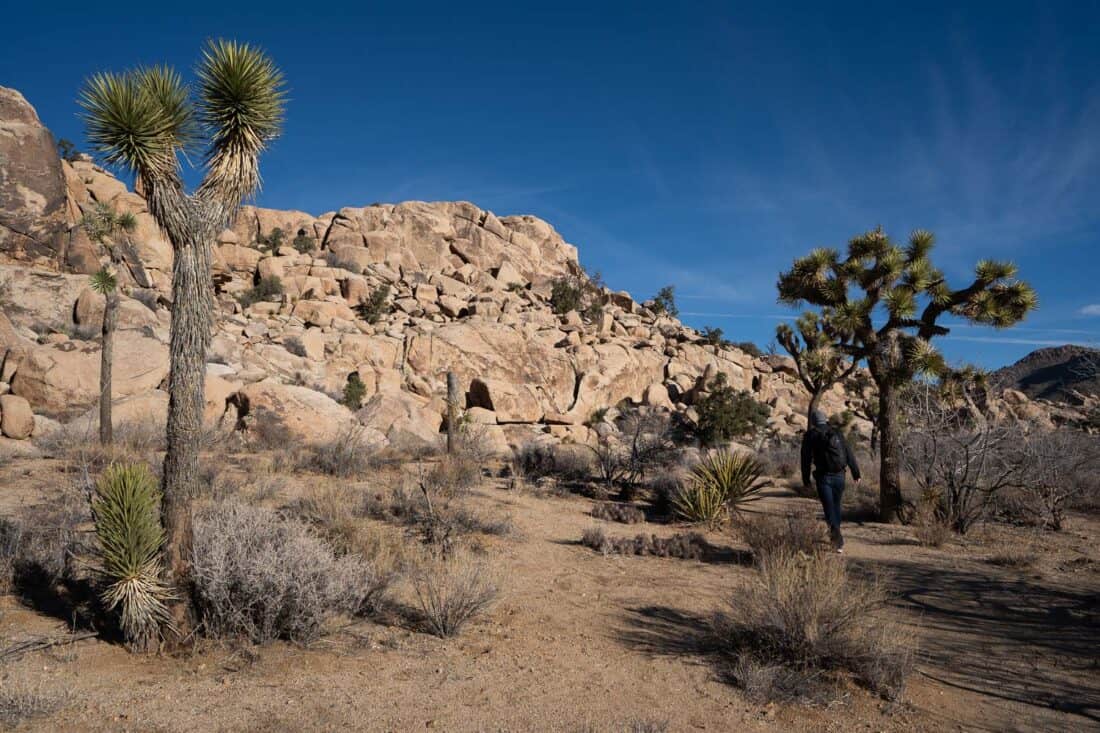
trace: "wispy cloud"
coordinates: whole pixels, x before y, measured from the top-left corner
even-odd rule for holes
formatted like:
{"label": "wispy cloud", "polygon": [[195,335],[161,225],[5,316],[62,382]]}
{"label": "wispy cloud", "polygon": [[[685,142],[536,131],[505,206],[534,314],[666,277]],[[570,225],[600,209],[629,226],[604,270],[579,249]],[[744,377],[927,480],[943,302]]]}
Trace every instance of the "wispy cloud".
{"label": "wispy cloud", "polygon": [[1089,317],[1100,317],[1100,304],[1090,304],[1081,308],[1078,312],[1079,315]]}
{"label": "wispy cloud", "polygon": [[[1036,346],[1061,346],[1071,342],[1065,339],[1058,340],[1046,339],[1034,339],[1013,337],[981,336],[959,336],[949,335],[942,337],[944,340],[996,344],[1006,344]],[[1086,344],[1091,342],[1085,341],[1078,341],[1075,343],[1082,343]]]}

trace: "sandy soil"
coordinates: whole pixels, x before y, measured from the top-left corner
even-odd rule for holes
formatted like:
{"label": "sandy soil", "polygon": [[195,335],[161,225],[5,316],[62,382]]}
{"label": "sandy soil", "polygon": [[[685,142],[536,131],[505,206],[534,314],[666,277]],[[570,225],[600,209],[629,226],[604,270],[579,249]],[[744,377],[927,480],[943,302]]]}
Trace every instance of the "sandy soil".
{"label": "sandy soil", "polygon": [[[280,643],[261,648],[206,644],[185,658],[136,655],[96,638],[7,661],[0,666],[0,684],[67,693],[64,706],[48,717],[25,722],[20,729],[70,731],[289,731],[294,730],[621,731],[640,721],[667,721],[669,731],[1100,730],[1100,521],[1074,516],[1064,533],[1037,535],[1023,529],[995,528],[940,549],[921,548],[907,528],[868,524],[848,527],[847,558],[854,570],[882,575],[896,594],[890,612],[920,636],[920,664],[902,703],[890,704],[854,687],[831,707],[755,705],[722,680],[714,663],[695,643],[708,618],[752,571],[729,553],[712,562],[632,557],[603,557],[576,542],[593,523],[590,500],[572,496],[537,496],[493,480],[479,489],[471,501],[486,512],[511,514],[517,532],[480,540],[501,574],[504,592],[492,611],[454,640],[441,640],[400,624],[346,623],[309,648]],[[64,483],[58,464],[17,459],[0,468],[0,513],[18,513],[29,503],[53,499]],[[36,635],[62,635],[68,624],[10,595],[0,597],[0,650]],[[998,547],[1029,544],[1041,559],[1026,571],[995,566],[986,560]],[[815,510],[814,503],[777,489],[755,511]],[[610,534],[673,533],[680,527],[602,523]],[[716,545],[740,548],[732,533],[708,534]]]}

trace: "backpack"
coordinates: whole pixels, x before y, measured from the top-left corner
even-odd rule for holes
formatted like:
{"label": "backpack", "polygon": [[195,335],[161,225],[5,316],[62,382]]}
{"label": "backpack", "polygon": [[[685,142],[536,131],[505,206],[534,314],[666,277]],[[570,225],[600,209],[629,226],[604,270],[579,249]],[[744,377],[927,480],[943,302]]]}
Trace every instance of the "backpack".
{"label": "backpack", "polygon": [[843,473],[847,466],[847,452],[843,438],[837,430],[831,426],[818,430],[817,449],[814,457],[819,469],[826,473]]}

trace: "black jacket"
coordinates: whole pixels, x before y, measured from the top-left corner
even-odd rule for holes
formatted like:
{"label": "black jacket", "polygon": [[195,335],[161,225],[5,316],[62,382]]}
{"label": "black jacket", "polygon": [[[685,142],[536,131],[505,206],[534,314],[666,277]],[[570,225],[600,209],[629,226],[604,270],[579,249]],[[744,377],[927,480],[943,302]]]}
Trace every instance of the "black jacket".
{"label": "black jacket", "polygon": [[[804,435],[801,448],[801,464],[803,485],[810,485],[811,464],[815,465],[817,469],[815,476],[825,472],[826,431],[833,430],[832,427],[814,425]],[[861,476],[859,466],[849,445],[843,434],[838,431],[846,454],[846,464],[855,480],[859,480]]]}

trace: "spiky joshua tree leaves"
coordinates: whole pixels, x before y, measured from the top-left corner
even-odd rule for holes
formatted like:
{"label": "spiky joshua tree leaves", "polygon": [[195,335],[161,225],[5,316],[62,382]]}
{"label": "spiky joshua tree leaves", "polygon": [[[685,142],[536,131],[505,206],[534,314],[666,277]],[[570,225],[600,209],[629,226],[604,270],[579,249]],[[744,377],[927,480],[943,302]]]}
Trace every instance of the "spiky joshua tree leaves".
{"label": "spiky joshua tree leaves", "polygon": [[[166,534],[165,563],[175,598],[169,606],[177,641],[188,639],[193,621],[190,587],[190,561],[192,534],[190,497],[197,478],[202,417],[205,356],[212,330],[211,243],[218,232],[228,225],[243,201],[260,187],[258,157],[281,130],[285,95],[283,75],[262,51],[248,45],[219,40],[208,43],[196,70],[195,89],[191,89],[177,72],[167,67],[143,67],[122,73],[97,73],[87,81],[80,98],[89,144],[104,163],[131,171],[152,215],[165,232],[174,249],[167,444],[162,483],[162,520]],[[181,158],[202,142],[205,176],[194,193],[185,192],[181,176]]]}
{"label": "spiky joshua tree leaves", "polygon": [[1017,279],[1013,263],[983,260],[977,264],[973,280],[963,288],[951,288],[942,272],[934,267],[929,256],[934,245],[934,235],[921,229],[913,232],[905,246],[894,243],[880,227],[851,239],[844,257],[835,249],[823,248],[795,260],[791,269],[780,274],[777,284],[780,302],[798,307],[804,304],[818,307],[834,337],[833,348],[857,363],[865,360],[878,392],[879,429],[881,434],[880,513],[885,521],[903,520],[906,510],[900,491],[899,426],[898,422],[899,390],[920,373],[943,374],[946,364],[931,342],[933,338],[948,334],[950,329],[940,319],[949,316],[999,328],[1015,325],[1037,306],[1037,297],[1030,285]]}
{"label": "spiky joshua tree leaves", "polygon": [[838,347],[846,341],[846,334],[832,325],[832,309],[825,308],[820,314],[810,311],[803,312],[797,320],[793,329],[788,323],[781,323],[776,330],[776,339],[794,360],[800,381],[811,397],[806,417],[817,408],[822,394],[834,384],[845,380],[859,364]]}
{"label": "spiky joshua tree leaves", "polygon": [[104,203],[98,203],[83,218],[81,223],[90,239],[104,247],[109,255],[111,264],[92,275],[90,285],[93,291],[105,296],[105,305],[101,332],[102,336],[99,407],[99,436],[101,444],[110,445],[113,440],[112,413],[111,409],[112,389],[113,336],[116,325],[119,301],[118,284],[118,271],[122,258],[121,245],[127,244],[137,225],[136,217],[130,212],[117,212]]}
{"label": "spiky joshua tree leaves", "polygon": [[121,630],[127,642],[134,648],[146,648],[158,639],[161,627],[170,624],[167,603],[171,597],[171,591],[162,580],[161,548],[165,538],[158,516],[159,491],[155,479],[145,464],[122,465],[116,464],[108,467],[96,483],[92,509],[102,571],[108,582],[103,598],[109,609],[118,612]]}

